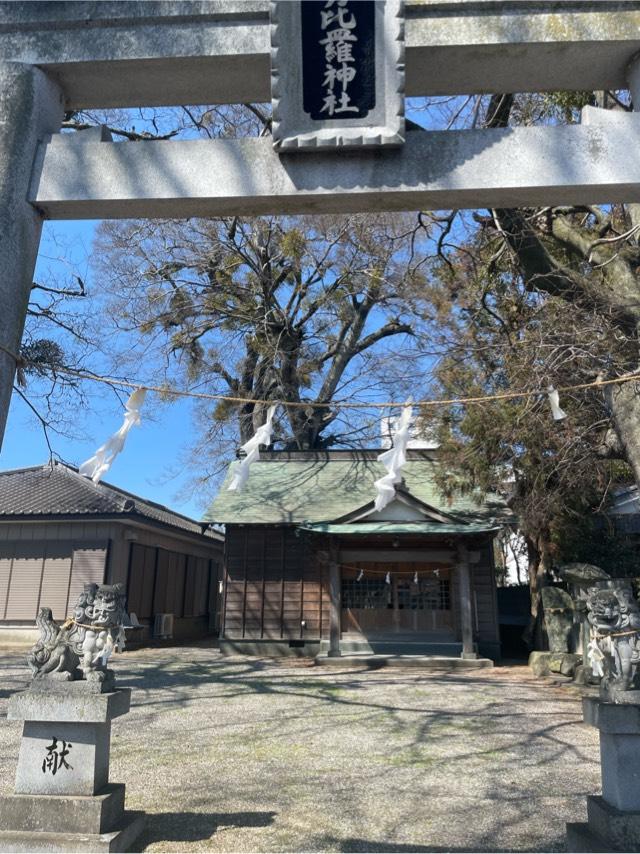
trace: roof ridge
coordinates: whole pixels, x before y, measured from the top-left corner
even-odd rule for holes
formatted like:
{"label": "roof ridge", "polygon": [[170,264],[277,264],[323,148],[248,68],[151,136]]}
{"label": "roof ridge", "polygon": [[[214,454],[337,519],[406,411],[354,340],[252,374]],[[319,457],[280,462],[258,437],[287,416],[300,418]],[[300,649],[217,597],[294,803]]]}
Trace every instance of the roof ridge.
{"label": "roof ridge", "polygon": [[[248,483],[240,493],[228,490],[234,467],[232,463],[214,499],[203,516],[210,521],[227,524],[294,524],[305,521],[318,522],[329,518],[340,519],[373,502],[376,494],[374,483],[385,470],[380,462],[370,459],[289,459],[281,458],[263,466],[259,460],[252,466]],[[489,493],[480,499],[473,495],[465,496],[455,495],[450,502],[437,483],[437,475],[443,463],[426,455],[408,459],[402,473],[406,481],[405,490],[399,493],[400,500],[409,494],[418,507],[422,505],[442,517],[463,525],[474,517],[503,516],[507,511],[504,500],[499,496]]]}
{"label": "roof ridge", "polygon": [[[79,470],[75,467],[63,462],[56,461],[56,466],[58,466],[63,474],[74,478],[74,480],[83,487],[98,495],[99,497],[114,500],[110,490],[104,488],[106,485],[99,483],[95,483],[92,479],[80,474]],[[125,502],[116,501],[115,502],[122,509]]]}
{"label": "roof ridge", "polygon": [[167,506],[131,492],[113,484],[105,481],[95,483],[92,479],[82,475],[76,467],[69,464],[56,461],[56,465],[60,465],[83,482],[87,482],[102,495],[106,491],[109,493],[116,493],[118,497],[123,499],[122,502],[123,507],[128,499],[133,499],[135,503],[143,504],[181,518],[191,523],[198,525],[204,524],[201,520],[194,519]]}

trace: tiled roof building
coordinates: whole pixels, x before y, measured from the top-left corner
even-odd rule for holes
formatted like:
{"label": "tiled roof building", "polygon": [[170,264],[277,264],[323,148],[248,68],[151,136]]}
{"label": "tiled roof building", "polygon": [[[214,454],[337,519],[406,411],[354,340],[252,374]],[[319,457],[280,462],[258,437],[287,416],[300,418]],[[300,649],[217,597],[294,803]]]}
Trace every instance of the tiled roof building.
{"label": "tiled roof building", "polygon": [[221,573],[223,536],[202,523],[104,482],[95,484],[72,467],[58,463],[0,473],[0,641],[34,637],[35,617],[40,607],[50,607],[56,620],[62,620],[70,613],[85,583],[123,583],[126,587],[129,607],[143,626],[134,639],[145,642],[157,636],[194,637],[217,632],[219,577]]}

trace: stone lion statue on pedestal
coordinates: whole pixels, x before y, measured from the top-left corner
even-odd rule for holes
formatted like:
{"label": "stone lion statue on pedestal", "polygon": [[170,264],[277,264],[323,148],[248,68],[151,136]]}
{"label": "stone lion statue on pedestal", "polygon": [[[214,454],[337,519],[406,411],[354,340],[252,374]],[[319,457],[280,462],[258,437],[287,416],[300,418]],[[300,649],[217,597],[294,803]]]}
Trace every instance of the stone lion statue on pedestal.
{"label": "stone lion statue on pedestal", "polygon": [[64,681],[84,680],[103,683],[102,691],[114,684],[113,672],[107,668],[107,663],[113,651],[124,649],[124,625],[129,622],[126,610],[126,598],[122,585],[100,585],[92,583],[85,585],[71,616],[61,626],[53,619],[51,609],[44,607],[40,609],[36,622],[40,630],[40,638],[27,656],[27,662],[32,671],[34,681],[48,679]]}

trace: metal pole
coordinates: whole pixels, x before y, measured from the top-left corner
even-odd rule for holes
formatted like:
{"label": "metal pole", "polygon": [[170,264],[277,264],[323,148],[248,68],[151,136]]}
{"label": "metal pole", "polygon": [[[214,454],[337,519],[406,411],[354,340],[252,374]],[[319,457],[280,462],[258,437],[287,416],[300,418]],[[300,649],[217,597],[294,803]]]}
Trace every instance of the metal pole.
{"label": "metal pole", "polygon": [[0,62],[0,447],[3,439],[16,369],[16,361],[23,331],[42,227],[42,218],[39,212],[27,202],[32,175],[36,164],[38,143],[47,135],[59,130],[63,114],[63,98],[60,88],[36,67],[22,63]]}

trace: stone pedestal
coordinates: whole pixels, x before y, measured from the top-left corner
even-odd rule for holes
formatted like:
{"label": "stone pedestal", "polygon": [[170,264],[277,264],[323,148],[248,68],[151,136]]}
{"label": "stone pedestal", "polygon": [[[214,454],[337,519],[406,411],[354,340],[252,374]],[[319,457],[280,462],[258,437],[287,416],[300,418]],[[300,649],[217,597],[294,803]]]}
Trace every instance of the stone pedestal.
{"label": "stone pedestal", "polygon": [[15,785],[15,795],[0,797],[0,851],[48,851],[122,852],[128,850],[142,830],[144,823],[143,815],[124,811],[125,785],[109,783],[109,764],[111,720],[128,712],[130,707],[130,688],[101,694],[99,683],[46,683],[45,689],[35,683],[29,690],[13,695],[9,701],[8,719],[24,721]]}
{"label": "stone pedestal", "polygon": [[585,722],[598,728],[600,732],[600,742],[602,785],[602,796],[591,796],[587,798],[588,823],[567,825],[567,850],[572,852],[591,851],[611,851],[640,852],[640,705],[606,702],[593,698],[583,698],[583,712]]}

